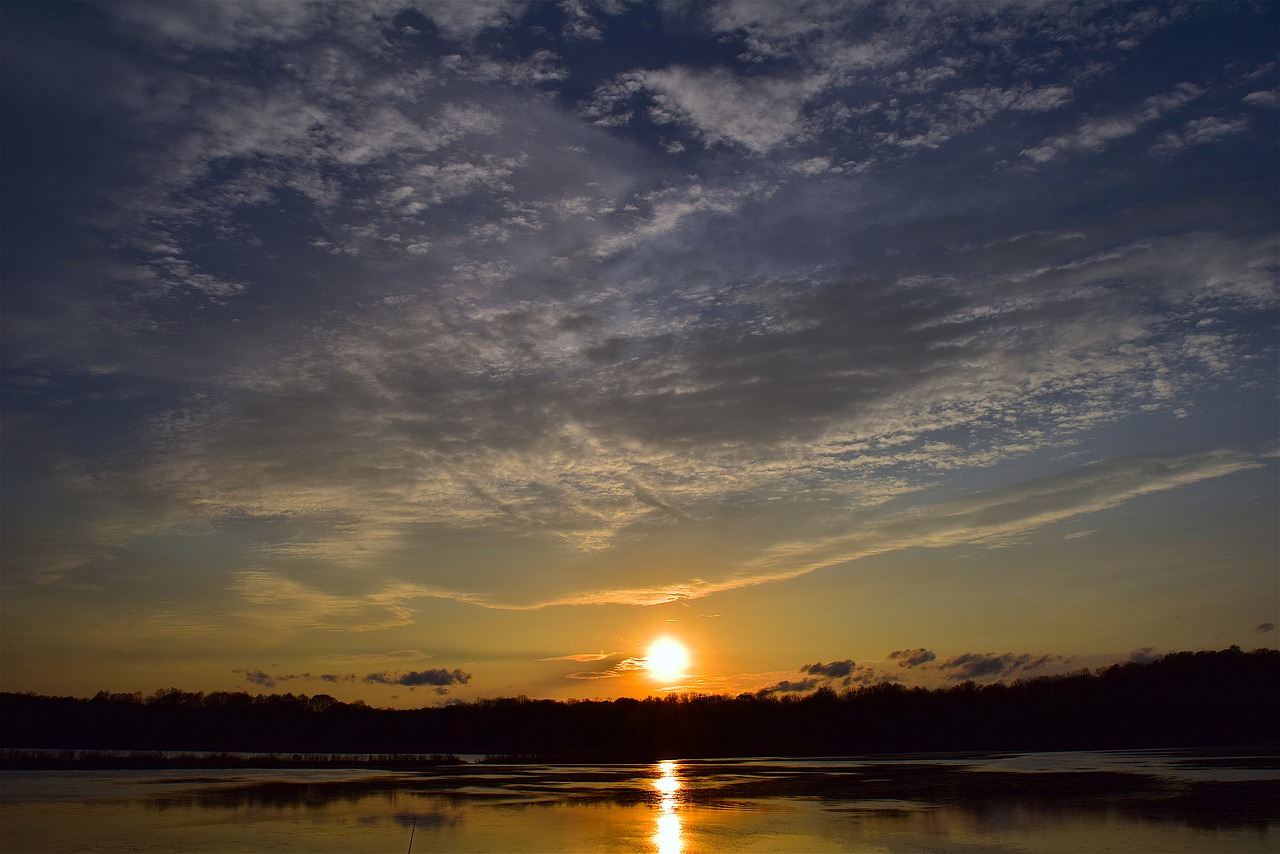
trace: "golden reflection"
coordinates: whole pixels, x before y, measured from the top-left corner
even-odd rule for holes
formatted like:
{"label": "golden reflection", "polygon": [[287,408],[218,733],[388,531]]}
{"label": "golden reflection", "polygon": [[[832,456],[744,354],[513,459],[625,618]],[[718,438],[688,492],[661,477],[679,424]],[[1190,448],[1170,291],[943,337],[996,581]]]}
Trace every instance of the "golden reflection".
{"label": "golden reflection", "polygon": [[677,776],[677,763],[669,760],[658,763],[659,777],[653,781],[654,788],[660,793],[659,813],[653,838],[658,854],[679,854],[682,850],[681,821],[677,812],[679,805],[678,792],[682,785]]}

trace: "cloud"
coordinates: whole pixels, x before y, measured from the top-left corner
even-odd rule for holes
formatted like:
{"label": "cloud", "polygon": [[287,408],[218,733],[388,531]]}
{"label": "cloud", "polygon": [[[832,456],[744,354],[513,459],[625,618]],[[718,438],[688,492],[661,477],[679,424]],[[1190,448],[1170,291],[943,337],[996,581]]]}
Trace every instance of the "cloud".
{"label": "cloud", "polygon": [[[324,8],[321,4],[266,5],[216,4],[193,4],[126,6],[114,11],[118,16],[147,34],[162,39],[165,43],[187,49],[232,50],[256,44],[278,43],[300,38],[330,23],[329,16],[333,10]],[[345,22],[350,26],[359,22],[362,16],[352,16]]]}
{"label": "cloud", "polygon": [[617,678],[629,673],[644,669],[645,665],[645,660],[641,658],[627,658],[602,671],[584,671],[566,674],[565,678],[575,680],[596,680]]}
{"label": "cloud", "polygon": [[877,662],[859,665],[849,660],[804,665],[798,669],[804,678],[771,681],[759,690],[767,694],[780,693],[803,693],[823,688],[839,691],[855,690],[859,687],[885,683],[908,684],[930,687],[966,680],[999,680],[1009,678],[1032,678],[1061,670],[1075,662],[1074,657],[1050,654],[1016,653],[961,653],[939,662],[935,652],[924,648],[891,651],[885,658],[885,662],[896,662],[897,667],[885,669]]}
{"label": "cloud", "polygon": [[1258,90],[1250,93],[1242,98],[1242,102],[1252,107],[1267,109],[1273,109],[1280,104],[1280,91],[1274,90]]}
{"label": "cloud", "polygon": [[432,669],[420,671],[396,672],[379,672],[371,673],[363,677],[362,681],[373,684],[398,685],[411,687],[465,685],[472,679],[471,674],[455,668],[454,670],[442,669]]}
{"label": "cloud", "polygon": [[336,683],[356,680],[357,676],[353,674],[318,674],[314,675],[308,672],[297,674],[269,674],[261,670],[236,670],[235,673],[241,673],[247,681],[270,688],[275,688],[278,683],[293,681],[319,681],[329,683]]}
{"label": "cloud", "polygon": [[1123,660],[1128,663],[1146,664],[1159,659],[1163,656],[1153,647],[1143,647],[1130,652]]}
{"label": "cloud", "polygon": [[945,660],[938,665],[939,670],[944,671],[947,679],[954,681],[1020,675],[1057,663],[1062,660],[1060,656],[1006,653],[999,655],[988,653],[965,653]]}
{"label": "cloud", "polygon": [[1079,151],[1096,152],[1102,150],[1118,140],[1137,133],[1142,127],[1168,113],[1177,110],[1205,94],[1204,88],[1184,81],[1167,93],[1148,97],[1133,111],[1088,119],[1073,132],[1046,139],[1039,146],[1022,150],[1021,154],[1039,165],[1045,163],[1065,152]]}
{"label": "cloud", "polygon": [[[247,622],[261,624],[276,629],[314,629],[364,632],[413,624],[415,612],[406,602],[424,598],[445,598],[478,603],[473,597],[399,582],[386,583],[370,592],[345,596],[328,593],[289,578],[279,573],[262,570],[246,570],[233,573],[230,589],[246,605],[234,615]],[[374,660],[386,660],[380,656]]]}
{"label": "cloud", "polygon": [[456,41],[469,41],[487,31],[507,27],[519,20],[528,9],[528,4],[515,0],[485,0],[485,2],[467,3],[419,3],[413,7],[434,24],[442,34]]}
{"label": "cloud", "polygon": [[648,115],[659,124],[673,123],[683,125],[706,144],[733,143],[761,155],[802,134],[800,109],[806,100],[826,85],[824,77],[739,79],[724,70],[702,71],[674,66],[644,73],[640,83],[653,94],[653,105]]}
{"label": "cloud", "polygon": [[617,653],[585,653],[583,654],[574,654],[536,659],[540,661],[564,661],[587,662],[601,661],[617,655]]}
{"label": "cloud", "polygon": [[428,659],[430,655],[419,650],[413,649],[392,650],[384,653],[378,652],[372,653],[327,655],[317,658],[327,663],[342,666],[356,666],[376,663],[395,662],[410,662]]}
{"label": "cloud", "polygon": [[397,685],[412,688],[430,686],[441,688],[456,685],[464,685],[470,682],[472,675],[459,669],[450,670],[441,668],[418,671],[396,672],[385,671],[370,673],[362,677],[349,673],[344,674],[326,673],[314,675],[308,672],[297,674],[269,674],[261,670],[235,671],[243,674],[247,681],[270,688],[276,687],[278,683],[292,681],[318,681],[332,684],[358,680],[370,684]]}
{"label": "cloud", "polygon": [[899,667],[912,668],[934,661],[937,657],[933,651],[922,648],[891,651],[886,658],[892,661],[897,661]]}
{"label": "cloud", "polygon": [[739,188],[725,187],[705,187],[698,183],[686,186],[660,189],[644,195],[636,200],[646,204],[648,216],[597,241],[593,253],[599,258],[604,259],[676,231],[680,227],[688,228],[690,219],[698,216],[713,215],[722,216],[737,213],[752,196],[768,195],[769,187],[759,184],[750,184]]}
{"label": "cloud", "polygon": [[1264,634],[1276,631],[1276,624],[1272,622],[1259,623],[1255,628],[1256,632]]}
{"label": "cloud", "polygon": [[782,579],[868,556],[910,547],[942,547],[966,543],[991,543],[1063,520],[1116,507],[1134,498],[1258,467],[1259,463],[1233,451],[1163,457],[1132,458],[1097,463],[1052,476],[974,494],[955,500],[893,514],[883,514],[857,532],[826,540],[802,541],[771,548],[767,555],[751,563],[739,577],[724,582],[725,588]]}
{"label": "cloud", "polygon": [[267,687],[276,687],[277,678],[270,675],[260,670],[253,670],[242,673],[247,681]]}
{"label": "cloud", "polygon": [[[1221,282],[1230,298],[1250,287],[1261,298],[1268,293],[1265,271],[1246,272],[1263,247],[1229,246],[1207,238],[1175,246],[1125,248],[1023,273],[1041,294],[1007,306],[976,303],[970,311],[932,314],[926,299],[921,312],[892,323],[897,331],[923,340],[913,356],[862,368],[880,381],[874,385],[848,367],[861,354],[822,342],[857,340],[863,325],[821,308],[838,290],[814,294],[822,302],[803,311],[785,304],[766,307],[777,326],[740,339],[720,338],[714,330],[656,329],[649,338],[634,331],[617,349],[635,348],[625,373],[606,363],[593,379],[571,379],[572,356],[593,357],[595,344],[565,332],[552,317],[526,311],[516,317],[490,317],[510,324],[513,338],[544,342],[537,363],[543,376],[536,390],[525,390],[528,362],[477,331],[482,314],[444,322],[439,311],[415,300],[397,303],[391,319],[433,332],[426,352],[398,342],[397,326],[365,339],[356,328],[340,337],[313,341],[294,361],[276,365],[275,377],[251,377],[234,408],[246,413],[209,430],[182,427],[167,454],[170,471],[154,471],[153,483],[182,483],[184,490],[218,498],[228,511],[307,513],[309,505],[340,508],[352,516],[343,527],[330,527],[316,547],[332,551],[342,538],[366,549],[396,529],[405,501],[440,520],[541,529],[592,548],[606,547],[613,533],[655,511],[674,510],[697,518],[697,507],[741,488],[745,476],[782,495],[791,484],[828,472],[828,486],[855,471],[895,466],[909,459],[941,467],[957,457],[921,440],[912,457],[877,442],[858,441],[884,429],[878,421],[913,424],[918,433],[1007,424],[1008,411],[1051,418],[1058,437],[1110,420],[1119,412],[1149,402],[1153,360],[1174,395],[1183,359],[1232,370],[1231,344],[1211,333],[1202,339],[1209,346],[1175,353],[1130,345],[1142,321],[1084,299],[1037,306],[1047,292],[1090,292],[1091,280],[1124,276],[1156,279],[1163,264],[1157,258],[1178,257],[1187,282]],[[710,440],[739,441],[754,433],[756,459],[763,465],[745,474],[713,449],[698,461],[672,453],[667,442],[705,432]],[[1024,438],[1003,427],[991,434],[992,460],[1046,442],[1046,432]],[[677,218],[706,203],[686,194],[654,197],[654,219]],[[787,430],[828,431],[828,442],[810,445],[769,436]],[[297,435],[296,422],[331,450],[316,453],[275,436]],[[1058,328],[1023,333],[1018,317],[1059,314]],[[216,473],[205,469],[197,491],[191,475],[199,457],[216,452],[225,461]],[[1041,364],[1044,352],[1060,353],[1029,388],[1020,377],[1025,364]],[[469,376],[489,365],[495,384],[481,394],[466,391]],[[425,415],[433,398],[460,402],[447,416]],[[649,341],[685,341],[686,351],[657,355]],[[505,401],[526,400],[516,420],[499,418]],[[642,441],[641,458],[617,451],[619,440]],[[343,425],[359,423],[366,438],[353,448]],[[649,376],[680,377],[686,388],[664,388]],[[866,407],[831,410],[834,402],[865,399]],[[477,449],[465,454],[444,454],[453,442]],[[622,498],[619,481],[646,484]],[[690,205],[684,214],[662,213],[665,204]],[[1114,380],[1083,382],[1090,372],[1104,372]],[[595,388],[593,395],[572,395],[574,385]],[[329,394],[336,386],[354,390],[349,398]],[[787,408],[759,405],[769,399],[787,400]],[[1076,406],[1060,404],[1061,394],[1077,395]],[[798,329],[808,329],[810,344],[797,343]],[[972,441],[964,458],[971,463],[978,455]],[[432,360],[428,377],[421,374],[424,359]],[[1184,279],[1165,278],[1169,290]]]}
{"label": "cloud", "polygon": [[1233,450],[1197,454],[1125,459],[1096,463],[1052,476],[981,492],[931,506],[869,515],[854,533],[775,544],[728,567],[722,576],[631,587],[594,586],[550,597],[522,601],[401,583],[389,584],[364,594],[349,597],[332,595],[271,572],[239,571],[231,588],[248,604],[239,617],[277,629],[301,628],[358,631],[413,624],[416,599],[442,598],[495,609],[534,610],[557,606],[615,604],[652,605],[703,598],[714,593],[788,580],[822,568],[909,547],[937,548],[961,544],[995,544],[1057,522],[1115,507],[1144,495],[1256,468],[1260,463]]}
{"label": "cloud", "polygon": [[759,690],[766,694],[781,693],[802,693],[825,687],[834,690],[848,689],[855,685],[867,685],[875,683],[897,681],[896,673],[882,673],[873,666],[860,666],[850,659],[825,663],[819,662],[802,665],[798,672],[808,675],[799,680],[785,679],[769,684]]}
{"label": "cloud", "polygon": [[1211,116],[1192,120],[1186,123],[1181,132],[1170,131],[1163,134],[1159,141],[1152,149],[1158,153],[1171,154],[1189,147],[1217,142],[1227,137],[1242,133],[1250,129],[1251,123],[1247,116],[1233,119],[1222,119]]}
{"label": "cloud", "polygon": [[818,687],[822,684],[822,680],[817,678],[809,678],[796,681],[784,680],[762,689],[761,692],[766,694],[785,693],[801,693],[811,691]]}
{"label": "cloud", "polygon": [[[346,518],[327,532],[280,544],[274,555],[346,556],[400,539],[422,517],[442,524],[520,526],[594,550],[606,548],[622,530],[665,512],[676,520],[758,486],[780,495],[803,481],[834,490],[858,468],[888,468],[908,462],[907,454],[872,454],[889,423],[917,423],[932,411],[936,428],[1006,424],[1009,411],[1039,415],[1065,390],[1089,396],[1040,436],[995,435],[989,448],[1027,449],[1144,405],[1130,381],[1177,395],[1187,359],[1159,346],[1169,332],[1164,315],[1136,316],[1122,294],[1095,284],[1139,272],[1144,281],[1164,279],[1163,246],[1129,246],[1114,261],[1049,252],[959,281],[919,269],[885,280],[838,256],[736,281],[699,278],[692,260],[712,246],[723,259],[783,252],[796,231],[821,231],[808,204],[837,220],[856,221],[845,189],[819,201],[805,190],[787,199],[769,168],[744,181],[602,167],[622,150],[539,105],[452,95],[458,67],[390,68],[360,35],[309,47],[325,20],[265,25],[236,17],[234,24],[182,24],[189,31],[267,32],[287,60],[279,74],[250,84],[234,75],[214,79],[185,141],[150,170],[156,186],[118,206],[173,225],[146,234],[155,280],[251,305],[274,300],[255,282],[211,274],[180,238],[180,223],[208,218],[233,237],[250,237],[230,211],[283,205],[316,229],[312,238],[374,273],[353,275],[386,288],[361,295],[343,320],[297,321],[308,332],[278,347],[244,349],[230,368],[155,424],[152,465],[138,477],[159,506],[190,506],[213,518],[243,514],[302,517],[328,507]],[[808,6],[792,15],[714,8],[709,25],[752,42],[755,53],[815,57],[820,71],[755,82],[751,75],[681,66],[635,72],[633,94],[670,99],[670,120],[711,144],[761,151],[803,140],[811,132],[799,112],[759,109],[753,98],[796,99],[838,77],[824,34],[842,41],[844,66],[886,70],[972,18],[952,8],[936,25],[906,10],[859,37],[861,14]],[[1006,82],[948,88],[935,106],[977,117],[1062,108],[1073,90],[1061,83]],[[1226,283],[1239,282],[1267,251],[1231,254],[1212,236],[1185,253],[1188,271]],[[678,448],[687,440],[706,448],[750,441],[757,471],[746,475],[730,453],[696,462]],[[460,17],[457,32],[473,34],[515,20],[514,7],[488,6]],[[173,68],[158,84],[175,90],[166,129],[189,114],[188,76]],[[1239,346],[1212,336],[1204,341],[1215,365],[1238,365]],[[535,127],[555,145],[507,144],[512,128]],[[572,226],[552,225],[554,204],[576,198]],[[833,450],[842,434],[864,448],[855,461]],[[960,132],[931,112],[919,131]],[[527,265],[531,257],[564,259],[562,273]],[[916,465],[959,459],[917,448]],[[809,168],[840,161],[825,152],[795,161]],[[1008,300],[988,281],[1012,283],[1023,301]],[[359,209],[373,218],[355,227],[341,212]],[[753,222],[750,238],[734,238],[739,216]],[[515,295],[515,281],[554,283]],[[1084,23],[1062,20],[1054,32],[1079,32]],[[574,330],[560,324],[570,316],[594,319]],[[860,267],[873,257],[860,246],[850,251]],[[1222,259],[1221,269],[1209,271],[1196,258]],[[644,484],[623,499],[618,483]],[[910,342],[906,357],[886,342]]]}
{"label": "cloud", "polygon": [[819,662],[812,664],[805,664],[800,668],[800,672],[832,679],[836,679],[849,676],[856,665],[853,660],[844,660],[842,661],[835,661],[825,664]]}

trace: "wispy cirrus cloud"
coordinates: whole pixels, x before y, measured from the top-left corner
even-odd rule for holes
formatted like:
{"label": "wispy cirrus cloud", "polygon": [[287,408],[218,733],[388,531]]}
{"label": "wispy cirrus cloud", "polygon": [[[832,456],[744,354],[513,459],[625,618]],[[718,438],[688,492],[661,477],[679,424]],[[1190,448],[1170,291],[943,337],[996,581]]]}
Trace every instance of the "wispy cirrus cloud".
{"label": "wispy cirrus cloud", "polygon": [[[970,495],[956,500],[898,512],[871,512],[856,524],[856,532],[833,538],[789,543],[770,547],[762,557],[746,561],[718,581],[699,579],[692,583],[625,589],[605,588],[522,606],[497,605],[493,607],[541,608],[565,605],[606,604],[652,605],[705,597],[716,593],[795,578],[823,568],[851,562],[868,556],[915,547],[935,548],[964,544],[996,544],[1054,523],[1116,507],[1135,498],[1260,467],[1261,463],[1237,452],[1225,451],[1168,458],[1139,458],[1091,464],[1053,477]],[[931,660],[926,650],[907,650],[892,654],[903,662],[918,654],[920,663]]]}

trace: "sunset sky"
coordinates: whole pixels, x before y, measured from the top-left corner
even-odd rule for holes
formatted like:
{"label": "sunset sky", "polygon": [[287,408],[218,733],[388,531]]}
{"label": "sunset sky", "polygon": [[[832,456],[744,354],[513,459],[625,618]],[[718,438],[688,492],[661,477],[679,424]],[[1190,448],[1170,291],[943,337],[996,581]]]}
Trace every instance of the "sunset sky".
{"label": "sunset sky", "polygon": [[[80,695],[165,688],[308,693],[403,707],[518,694],[554,698],[837,688],[885,679],[927,685],[1039,675],[1180,650],[1280,644],[1277,292],[1280,209],[1280,4],[655,2],[564,0],[553,2],[0,3],[3,369],[0,690]],[[691,658],[679,679],[640,668],[653,639],[679,640]]]}

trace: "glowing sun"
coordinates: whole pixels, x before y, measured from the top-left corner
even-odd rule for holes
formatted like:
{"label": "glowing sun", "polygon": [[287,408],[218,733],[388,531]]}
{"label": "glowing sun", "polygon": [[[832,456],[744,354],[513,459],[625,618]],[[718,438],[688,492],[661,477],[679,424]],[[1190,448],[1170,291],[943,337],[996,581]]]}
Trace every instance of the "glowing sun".
{"label": "glowing sun", "polygon": [[668,681],[681,678],[689,664],[688,650],[678,641],[668,638],[659,638],[652,643],[648,649],[645,666],[653,678],[663,681]]}

